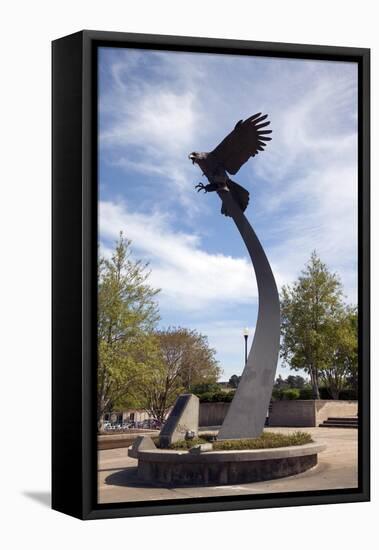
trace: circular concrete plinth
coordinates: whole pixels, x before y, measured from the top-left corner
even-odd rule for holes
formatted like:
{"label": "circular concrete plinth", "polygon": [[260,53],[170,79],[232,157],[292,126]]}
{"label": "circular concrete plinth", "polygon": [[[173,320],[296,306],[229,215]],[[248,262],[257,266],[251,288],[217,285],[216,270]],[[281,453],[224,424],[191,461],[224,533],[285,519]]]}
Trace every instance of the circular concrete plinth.
{"label": "circular concrete plinth", "polygon": [[175,451],[156,449],[138,451],[138,478],[146,482],[158,483],[164,485],[217,485],[234,484],[264,481],[294,475],[306,471],[317,464],[317,454],[325,449],[325,444],[311,443],[306,445],[269,449],[232,451],[213,451],[197,454],[186,451]]}

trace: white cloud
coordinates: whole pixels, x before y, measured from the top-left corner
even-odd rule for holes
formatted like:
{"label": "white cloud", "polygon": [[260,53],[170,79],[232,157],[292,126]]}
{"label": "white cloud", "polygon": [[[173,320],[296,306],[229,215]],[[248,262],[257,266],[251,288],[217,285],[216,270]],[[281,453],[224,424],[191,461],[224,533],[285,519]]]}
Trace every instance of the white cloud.
{"label": "white cloud", "polygon": [[[310,253],[314,248],[332,271],[336,271],[341,277],[348,302],[357,303],[357,167],[348,162],[345,167],[330,162],[324,171],[311,171],[304,177],[294,181],[286,198],[277,197],[278,202],[271,205],[272,210],[271,215],[277,221],[265,236],[271,243],[269,250],[274,270],[279,272],[286,283],[293,281],[310,257]],[[279,215],[275,216],[275,210],[283,207],[287,201],[297,201],[298,210],[285,215],[285,210]]]}
{"label": "white cloud", "polygon": [[104,248],[104,240],[117,240],[120,230],[124,231],[125,236],[133,241],[133,248],[139,257],[144,257],[150,261],[152,270],[150,281],[152,285],[162,289],[160,302],[167,307],[173,308],[177,311],[203,311],[209,308],[221,309],[229,305],[239,305],[255,301],[257,296],[256,282],[251,266],[245,258],[237,258],[221,254],[211,254],[201,249],[201,241],[197,235],[170,230],[168,217],[157,212],[150,215],[133,212],[129,212],[125,205],[102,201],[99,207],[100,234]]}
{"label": "white cloud", "polygon": [[[348,301],[357,302],[357,197],[358,185],[357,162],[357,129],[356,125],[357,103],[356,69],[351,65],[341,72],[341,67],[316,64],[309,66],[308,75],[300,75],[303,80],[313,84],[302,90],[298,98],[288,100],[285,110],[280,101],[274,101],[271,116],[274,132],[268,155],[254,166],[255,174],[263,180],[264,191],[256,208],[258,221],[262,224],[267,217],[272,223],[264,225],[265,232],[263,236],[269,243],[271,261],[287,283],[293,281],[309,258],[311,250],[315,249],[330,268],[341,276]],[[294,81],[300,88],[301,83],[294,74]],[[286,87],[282,91],[286,97]]]}
{"label": "white cloud", "polygon": [[102,132],[100,138],[105,145],[112,144],[124,146],[132,144],[146,148],[158,153],[167,154],[176,157],[179,150],[189,143],[195,130],[197,119],[193,106],[194,102],[194,95],[191,91],[181,93],[154,87],[141,94],[131,102],[125,100],[127,89],[114,106],[117,111],[117,121],[109,129]]}
{"label": "white cloud", "polygon": [[186,206],[192,205],[188,215],[193,215],[203,208],[194,198],[192,184],[197,178],[188,157],[196,142],[202,134],[202,115],[199,98],[201,87],[202,71],[184,57],[178,58],[174,55],[168,56],[156,52],[150,53],[151,63],[149,79],[132,71],[144,65],[138,52],[122,58],[111,65],[112,78],[109,90],[100,97],[100,109],[102,119],[107,121],[100,130],[100,142],[103,151],[112,151],[107,162],[144,174],[155,174],[162,177],[161,184],[174,190],[175,200]]}
{"label": "white cloud", "polygon": [[[292,181],[287,178],[294,172],[308,172],[316,168],[321,172],[327,172],[329,163],[335,163],[337,159],[342,163],[356,165],[357,151],[357,129],[356,125],[357,101],[356,77],[350,74],[342,79],[330,72],[322,78],[314,67],[314,74],[308,75],[310,84],[297,98],[289,98],[285,106],[274,97],[270,111],[273,130],[273,139],[270,143],[269,158],[256,165],[256,173],[275,186],[281,186],[284,179],[288,187]],[[302,73],[296,77],[304,79],[306,75]],[[282,94],[286,96],[285,86]]]}

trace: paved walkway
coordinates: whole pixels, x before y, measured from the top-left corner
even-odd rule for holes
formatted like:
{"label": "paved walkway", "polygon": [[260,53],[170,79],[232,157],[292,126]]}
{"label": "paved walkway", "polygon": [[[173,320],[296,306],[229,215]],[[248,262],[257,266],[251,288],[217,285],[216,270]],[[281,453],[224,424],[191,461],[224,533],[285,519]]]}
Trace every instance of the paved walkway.
{"label": "paved walkway", "polygon": [[[98,477],[99,489],[99,503],[109,503],[183,498],[219,496],[242,494],[251,494],[345,488],[356,488],[358,483],[357,472],[357,429],[327,428],[308,428],[302,430],[312,434],[314,440],[326,444],[327,448],[324,452],[320,453],[318,465],[307,472],[290,477],[269,481],[236,485],[197,487],[166,488],[149,486],[137,480],[137,460],[127,457],[127,448],[122,448],[99,451],[99,473]],[[269,431],[284,433],[293,432],[297,428],[269,428]]]}

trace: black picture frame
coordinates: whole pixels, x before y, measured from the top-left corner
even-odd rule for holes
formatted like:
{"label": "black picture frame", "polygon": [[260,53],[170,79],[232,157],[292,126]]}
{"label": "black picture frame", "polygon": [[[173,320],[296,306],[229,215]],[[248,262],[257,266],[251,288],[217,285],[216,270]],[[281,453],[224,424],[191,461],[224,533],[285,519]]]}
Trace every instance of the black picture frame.
{"label": "black picture frame", "polygon": [[[53,252],[52,404],[52,508],[81,519],[113,518],[118,517],[322,504],[367,501],[370,497],[370,231],[370,49],[359,48],[263,42],[94,31],[85,30],[52,42],[52,108]],[[359,85],[358,157],[359,161],[358,239],[359,347],[360,373],[359,396],[359,488],[353,489],[190,499],[105,505],[96,503],[97,468],[96,445],[96,356],[97,230],[97,48],[104,45],[151,49],[327,60],[353,61],[358,63]]]}

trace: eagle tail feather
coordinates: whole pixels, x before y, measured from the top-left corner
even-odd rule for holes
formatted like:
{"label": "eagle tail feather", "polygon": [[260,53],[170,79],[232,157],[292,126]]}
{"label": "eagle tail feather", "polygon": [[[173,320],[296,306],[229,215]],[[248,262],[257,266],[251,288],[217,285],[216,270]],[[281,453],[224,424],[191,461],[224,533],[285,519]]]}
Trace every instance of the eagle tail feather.
{"label": "eagle tail feather", "polygon": [[[232,180],[228,179],[227,184],[229,191],[232,195],[233,198],[242,211],[243,212],[245,211],[248,205],[249,201],[249,192],[243,187]],[[232,215],[228,213],[227,208],[223,202],[222,204],[221,213],[228,217]]]}

